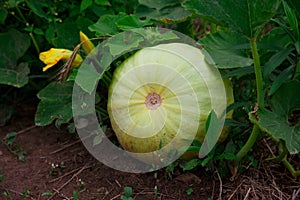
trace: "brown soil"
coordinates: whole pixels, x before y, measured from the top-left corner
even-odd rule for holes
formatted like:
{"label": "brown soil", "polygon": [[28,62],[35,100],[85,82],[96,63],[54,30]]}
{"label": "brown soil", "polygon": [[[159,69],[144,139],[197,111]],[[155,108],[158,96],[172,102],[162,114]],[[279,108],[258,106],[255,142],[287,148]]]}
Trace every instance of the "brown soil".
{"label": "brown soil", "polygon": [[[9,149],[4,142],[0,142],[0,168],[5,179],[0,182],[0,199],[74,199],[74,192],[78,194],[78,200],[121,199],[125,185],[133,188],[133,196],[138,200],[158,199],[171,200],[189,200],[228,199],[300,199],[300,179],[292,177],[282,165],[264,159],[271,155],[272,149],[268,144],[270,142],[265,139],[258,144],[260,149],[255,156],[260,165],[256,168],[244,166],[246,170],[238,174],[234,181],[225,178],[221,180],[216,173],[208,172],[201,168],[191,172],[183,172],[179,166],[175,170],[173,176],[169,179],[165,169],[155,172],[143,174],[133,174],[116,171],[100,163],[89,154],[75,134],[69,133],[65,130],[59,130],[53,125],[45,127],[35,127],[33,120],[34,109],[23,107],[18,112],[20,116],[15,116],[11,122],[0,129],[0,139],[6,137],[7,133],[19,130],[14,149]],[[22,162],[12,151],[18,149],[27,152],[25,156],[27,162]],[[297,154],[294,158],[296,165],[300,166],[300,158]],[[188,195],[187,190],[193,188],[192,194]],[[55,168],[51,167],[52,163],[59,166]],[[22,197],[22,195],[26,190],[28,194]]]}

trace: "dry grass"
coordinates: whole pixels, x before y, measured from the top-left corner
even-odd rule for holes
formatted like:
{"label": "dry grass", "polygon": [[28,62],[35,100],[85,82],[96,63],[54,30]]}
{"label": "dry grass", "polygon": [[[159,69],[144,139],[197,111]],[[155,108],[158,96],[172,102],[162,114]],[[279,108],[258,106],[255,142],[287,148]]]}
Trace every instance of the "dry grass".
{"label": "dry grass", "polygon": [[[266,161],[266,158],[276,155],[276,147],[271,140],[267,140],[263,139],[263,140],[259,142],[258,147],[259,149],[255,155],[256,159],[259,159],[259,166],[256,168],[250,167],[247,171],[240,174],[234,181],[223,184],[222,191],[222,199],[231,200],[289,200],[300,200],[300,178],[292,177],[288,170],[287,171],[281,163],[277,163],[272,161]],[[292,163],[294,164],[295,168],[300,168],[300,158],[299,154],[294,156],[289,159],[293,159]]]}

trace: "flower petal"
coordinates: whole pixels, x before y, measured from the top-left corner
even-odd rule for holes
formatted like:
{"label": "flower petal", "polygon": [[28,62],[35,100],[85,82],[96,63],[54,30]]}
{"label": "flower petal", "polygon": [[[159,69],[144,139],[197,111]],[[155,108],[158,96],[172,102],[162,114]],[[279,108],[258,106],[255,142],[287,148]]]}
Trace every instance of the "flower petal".
{"label": "flower petal", "polygon": [[43,72],[44,72],[48,69],[54,65],[56,64],[49,64],[44,67],[43,68]]}
{"label": "flower petal", "polygon": [[[43,69],[43,71],[45,71],[56,64],[61,60],[67,61],[68,60],[69,60],[73,52],[73,51],[65,49],[63,49],[51,48],[51,49],[45,52],[40,53],[39,58],[40,60],[46,64],[46,65]],[[72,67],[76,67],[80,65],[82,63],[82,59],[80,55],[78,54],[76,54],[76,56],[74,60],[71,65]]]}
{"label": "flower petal", "polygon": [[82,46],[84,50],[85,53],[88,54],[96,47],[94,45],[90,40],[84,33],[80,31],[80,41],[82,42]]}

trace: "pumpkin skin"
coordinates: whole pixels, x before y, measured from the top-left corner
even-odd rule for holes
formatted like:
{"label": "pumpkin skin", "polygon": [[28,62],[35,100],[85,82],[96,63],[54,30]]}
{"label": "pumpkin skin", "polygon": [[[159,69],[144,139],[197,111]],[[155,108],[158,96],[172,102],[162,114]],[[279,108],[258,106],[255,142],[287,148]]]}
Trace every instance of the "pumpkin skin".
{"label": "pumpkin skin", "polygon": [[[169,153],[173,149],[178,149],[183,146],[189,145],[193,139],[203,142],[206,132],[206,119],[213,108],[219,118],[228,105],[234,102],[231,82],[228,79],[222,80],[219,73],[214,66],[209,65],[205,60],[204,55],[200,49],[181,43],[168,43],[142,49],[126,60],[115,70],[109,90],[108,95],[108,111],[112,127],[122,147],[129,152],[138,153],[149,153],[166,147],[165,152]],[[198,152],[185,152],[182,157],[187,160],[197,157]],[[225,126],[219,138],[219,142],[223,141],[227,136],[229,128]],[[226,98],[220,94],[221,89],[219,84],[224,84]],[[146,162],[154,162],[149,158],[141,157]],[[228,113],[226,117],[231,117],[232,113]],[[197,66],[193,65],[197,62]]]}

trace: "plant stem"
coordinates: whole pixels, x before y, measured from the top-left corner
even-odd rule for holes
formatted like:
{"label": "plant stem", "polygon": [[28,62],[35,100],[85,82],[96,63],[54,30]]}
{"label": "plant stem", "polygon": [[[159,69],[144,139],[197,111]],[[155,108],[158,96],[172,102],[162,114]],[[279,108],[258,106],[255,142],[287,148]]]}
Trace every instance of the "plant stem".
{"label": "plant stem", "polygon": [[214,23],[210,23],[210,30],[211,34],[218,32],[217,31],[217,25]]}
{"label": "plant stem", "polygon": [[[31,28],[31,33],[30,31],[29,35],[31,39],[38,54],[40,53],[40,50],[37,42],[36,41],[36,40],[33,34],[32,33],[33,28],[32,30]],[[16,9],[17,11],[20,16],[24,22],[27,27],[31,26],[30,25],[27,21],[23,14],[19,8],[17,4]],[[27,3],[28,5],[28,2]]]}
{"label": "plant stem", "polygon": [[246,143],[240,150],[237,154],[236,157],[237,155],[237,163],[239,163],[244,156],[247,155],[247,154],[250,150],[256,141],[258,135],[260,131],[260,128],[256,125],[254,125],[253,129],[250,136],[249,137]]}
{"label": "plant stem", "polygon": [[[250,39],[252,54],[254,62],[254,66],[256,78],[257,98],[257,102],[259,107],[264,107],[263,89],[263,81],[260,63],[260,60],[257,47],[256,41],[256,37]],[[248,139],[246,143],[237,154],[237,162],[240,162],[243,157],[247,154],[252,147],[256,141],[258,135],[260,131],[260,128],[256,125],[254,125],[251,134]]]}
{"label": "plant stem", "polygon": [[26,19],[19,8],[17,4],[16,9],[17,11],[20,16],[27,27],[27,25],[28,23]]}
{"label": "plant stem", "polygon": [[258,106],[263,108],[264,106],[263,88],[263,81],[261,68],[260,64],[260,60],[257,47],[256,41],[256,37],[252,38],[251,37],[250,41],[252,53],[254,63],[254,67],[256,79],[257,98],[257,100]]}
{"label": "plant stem", "polygon": [[[282,141],[279,143],[278,150],[280,154],[280,160],[278,161],[282,161],[284,165],[289,171],[293,176],[300,176],[300,170],[295,170],[291,163],[287,160],[287,155],[288,151],[284,143]],[[281,157],[282,156],[284,157]]]}
{"label": "plant stem", "polygon": [[286,148],[285,148],[283,143],[281,142],[283,141],[279,141],[278,147],[279,151],[279,155],[276,160],[279,162],[283,161],[285,159],[288,152]]}
{"label": "plant stem", "polygon": [[295,170],[294,168],[289,161],[286,160],[286,158],[282,160],[282,161],[285,166],[293,176],[300,176],[300,170]]}
{"label": "plant stem", "polygon": [[31,39],[38,54],[40,53],[40,50],[37,42],[33,34],[30,32],[29,35]]}

